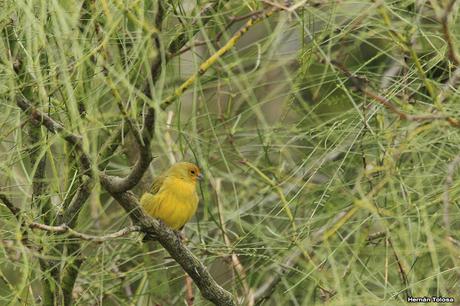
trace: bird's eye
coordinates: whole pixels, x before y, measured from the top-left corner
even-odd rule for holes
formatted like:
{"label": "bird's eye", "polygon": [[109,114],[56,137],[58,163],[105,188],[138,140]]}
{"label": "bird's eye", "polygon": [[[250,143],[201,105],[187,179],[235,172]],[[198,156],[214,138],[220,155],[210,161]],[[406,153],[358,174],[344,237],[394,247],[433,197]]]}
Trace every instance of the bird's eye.
{"label": "bird's eye", "polygon": [[191,172],[190,170],[191,174],[195,174],[195,170],[191,170]]}

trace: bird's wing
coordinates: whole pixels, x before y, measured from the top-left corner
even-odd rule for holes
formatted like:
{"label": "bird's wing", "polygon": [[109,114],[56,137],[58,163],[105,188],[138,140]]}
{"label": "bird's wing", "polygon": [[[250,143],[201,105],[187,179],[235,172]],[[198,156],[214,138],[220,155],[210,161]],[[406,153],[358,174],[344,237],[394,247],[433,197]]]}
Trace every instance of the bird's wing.
{"label": "bird's wing", "polygon": [[154,179],[151,187],[149,192],[154,195],[158,193],[161,187],[162,186],[165,179],[165,175],[159,175]]}
{"label": "bird's wing", "polygon": [[165,177],[164,175],[159,175],[154,179],[152,184],[149,190],[143,194],[140,200],[141,205],[147,213],[154,217],[157,217],[157,211],[160,204],[158,200],[156,195],[158,195],[160,189],[163,184]]}

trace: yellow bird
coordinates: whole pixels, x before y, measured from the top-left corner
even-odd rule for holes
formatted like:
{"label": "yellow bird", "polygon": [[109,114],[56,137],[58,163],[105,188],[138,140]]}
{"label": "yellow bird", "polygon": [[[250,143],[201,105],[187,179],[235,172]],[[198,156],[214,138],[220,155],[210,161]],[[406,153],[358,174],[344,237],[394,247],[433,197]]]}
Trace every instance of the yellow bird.
{"label": "yellow bird", "polygon": [[149,192],[144,193],[140,199],[140,203],[145,212],[153,217],[161,220],[174,230],[181,230],[194,214],[195,214],[199,200],[196,190],[196,186],[197,180],[201,180],[203,177],[199,168],[194,164],[186,162],[180,162],[175,164],[155,179]]}

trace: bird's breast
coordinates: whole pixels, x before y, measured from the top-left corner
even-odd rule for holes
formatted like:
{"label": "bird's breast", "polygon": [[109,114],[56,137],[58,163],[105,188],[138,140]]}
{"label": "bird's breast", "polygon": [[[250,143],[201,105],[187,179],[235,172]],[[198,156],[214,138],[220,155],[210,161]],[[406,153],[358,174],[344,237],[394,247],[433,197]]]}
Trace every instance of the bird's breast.
{"label": "bird's breast", "polygon": [[166,191],[169,195],[175,197],[178,201],[182,202],[186,202],[196,198],[197,193],[196,192],[196,188],[194,183],[187,182],[181,179],[171,178],[173,179],[166,179],[161,189],[164,189],[161,191]]}
{"label": "bird's breast", "polygon": [[188,215],[194,214],[197,207],[198,201],[198,197],[195,184],[192,182],[188,182],[184,180],[175,178],[167,178],[163,184],[160,193],[166,198],[168,203],[174,203],[174,209],[181,211],[185,214]]}

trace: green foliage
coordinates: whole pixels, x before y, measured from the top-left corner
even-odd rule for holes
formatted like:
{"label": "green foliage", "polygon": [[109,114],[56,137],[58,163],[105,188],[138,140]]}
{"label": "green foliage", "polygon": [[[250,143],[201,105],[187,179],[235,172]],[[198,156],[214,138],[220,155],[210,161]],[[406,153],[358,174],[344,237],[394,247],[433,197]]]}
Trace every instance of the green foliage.
{"label": "green foliage", "polygon": [[[272,7],[260,1],[165,1],[162,15],[156,1],[33,1],[17,0],[0,3],[0,191],[25,212],[22,219],[59,226],[59,216],[83,181],[75,149],[59,135],[50,132],[15,106],[21,96],[76,135],[81,135],[84,147],[93,161],[109,174],[126,176],[136,161],[137,148],[126,121],[132,121],[135,132],[141,131],[147,106],[157,109],[152,149],[155,158],[143,180],[133,190],[139,197],[150,184],[152,178],[177,160],[197,161],[207,177],[199,186],[201,201],[197,217],[185,227],[189,248],[202,260],[219,283],[248,304],[248,287],[264,305],[374,305],[404,303],[407,296],[458,296],[460,186],[455,172],[460,138],[454,119],[460,120],[457,65],[449,50],[449,34],[454,47],[459,39],[458,4],[449,12],[446,35],[442,22],[448,2],[378,1],[307,2],[292,12],[280,11],[249,29],[240,40],[166,110],[159,107],[210,56],[216,53],[251,16],[244,15]],[[26,232],[6,208],[0,206],[0,304],[47,304],[45,282],[58,290],[62,283],[52,275],[77,259],[83,259],[73,291],[75,305],[182,305],[185,298],[184,272],[157,243],[143,243],[139,233],[101,243],[82,241],[79,252],[71,253],[76,238],[39,231],[26,230],[32,248],[20,242]],[[129,224],[129,217],[97,181],[74,227],[80,232],[104,235]],[[117,150],[107,156],[100,155],[119,128],[124,127]],[[368,94],[362,88],[383,98],[409,117],[399,115]],[[195,287],[195,305],[207,304]],[[244,272],[235,267],[232,254],[241,262]],[[39,263],[43,258],[53,265],[45,267]],[[158,60],[161,64],[155,73],[151,69]],[[262,291],[266,284],[274,284],[272,290]],[[212,7],[210,15],[199,15]],[[421,115],[428,116],[423,120],[413,119]]]}

